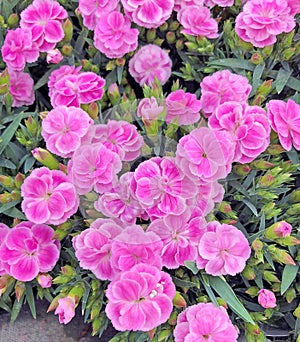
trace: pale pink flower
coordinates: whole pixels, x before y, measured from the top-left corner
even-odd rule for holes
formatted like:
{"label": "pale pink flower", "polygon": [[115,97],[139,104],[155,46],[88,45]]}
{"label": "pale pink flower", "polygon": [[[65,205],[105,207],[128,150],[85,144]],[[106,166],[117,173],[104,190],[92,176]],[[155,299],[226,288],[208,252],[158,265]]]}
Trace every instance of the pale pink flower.
{"label": "pale pink flower", "polygon": [[156,28],[161,25],[171,16],[174,5],[174,0],[150,0],[121,0],[125,13],[129,18],[132,21],[142,27],[151,28]]}
{"label": "pale pink flower", "polygon": [[167,81],[171,75],[172,62],[167,52],[166,52],[158,46],[153,44],[148,44],[139,49],[135,54],[129,61],[129,72],[134,79],[138,83],[142,86],[146,85],[150,86],[153,84],[155,77],[164,85]]}
{"label": "pale pink flower", "polygon": [[290,235],[292,231],[292,225],[285,221],[278,221],[280,222],[276,222],[273,226],[273,231],[277,237],[282,238],[283,238]]}
{"label": "pale pink flower", "polygon": [[46,60],[48,64],[57,64],[63,60],[63,56],[59,50],[58,49],[48,50]]}
{"label": "pale pink flower", "polygon": [[243,7],[243,10],[236,18],[235,30],[238,36],[245,41],[252,43],[256,47],[262,48],[274,44],[276,41],[276,36],[282,33],[291,31],[295,26],[295,19],[291,13],[291,9],[288,4],[287,0],[254,0],[250,1],[247,1]]}
{"label": "pale pink flower", "polygon": [[75,301],[74,297],[70,296],[65,296],[67,297],[59,298],[58,301],[58,305],[55,311],[55,315],[59,315],[59,323],[68,324],[72,319],[75,315]]}
{"label": "pale pink flower", "polygon": [[21,195],[23,198],[22,205],[22,209],[28,220],[38,224],[44,223],[57,225],[63,223],[77,211],[79,204],[79,199],[74,186],[66,175],[62,171],[54,170],[50,170],[44,167],[34,169],[31,173],[25,180],[21,187]]}
{"label": "pale pink flower", "polygon": [[251,252],[248,241],[241,231],[232,225],[222,224],[216,221],[214,221],[209,223],[208,231],[202,236],[198,247],[200,257],[206,260],[205,271],[214,276],[226,275],[228,274],[233,276],[240,272],[244,269],[246,261],[250,256]]}
{"label": "pale pink flower", "polygon": [[47,116],[42,122],[42,129],[41,133],[46,143],[46,146],[49,151],[65,158],[70,158],[81,143],[81,138],[87,133],[88,129],[93,123],[93,121],[87,113],[80,108],[74,107],[59,106],[48,112]]}
{"label": "pale pink flower", "polygon": [[207,341],[214,342],[237,342],[238,334],[237,330],[232,323],[224,307],[217,307],[212,303],[199,303],[199,304],[190,306],[181,313],[179,314],[174,332],[175,342],[203,342]]}
{"label": "pale pink flower", "polygon": [[117,173],[122,169],[122,164],[118,155],[107,148],[101,143],[95,143],[91,144],[82,144],[75,152],[68,165],[69,174],[76,189],[78,194],[82,195],[93,190],[99,193],[111,190],[117,182]]}
{"label": "pale pink flower", "polygon": [[142,118],[143,121],[146,126],[151,124],[154,121],[162,114],[164,110],[164,106],[163,105],[159,105],[156,98],[152,96],[150,97],[152,98],[145,98],[140,101],[138,105],[137,112],[137,116]]}
{"label": "pale pink flower", "polygon": [[167,321],[172,311],[173,306],[172,301],[176,292],[175,287],[169,274],[161,271],[154,266],[142,264],[137,264],[129,271],[121,272],[108,286],[106,293],[108,299],[108,303],[105,310],[107,316],[111,321],[115,329],[122,331],[128,330],[139,331],[149,331]]}
{"label": "pale pink flower", "polygon": [[174,11],[178,12],[182,9],[188,6],[192,6],[194,5],[202,7],[204,3],[205,0],[175,0],[174,5]]}
{"label": "pale pink flower", "polygon": [[119,1],[117,0],[79,0],[78,7],[83,19],[83,24],[88,28],[91,30],[94,30],[99,19],[103,16],[107,16],[108,13],[117,10]]}
{"label": "pale pink flower", "polygon": [[259,155],[266,150],[270,142],[270,125],[265,111],[260,106],[250,106],[233,101],[224,103],[217,108],[213,115],[210,116],[208,121],[209,127],[215,130],[229,132],[236,143],[234,157],[234,161],[236,161],[244,164],[252,161]]}
{"label": "pale pink flower", "polygon": [[19,72],[9,70],[10,83],[9,84],[9,93],[13,96],[13,100],[12,107],[20,107],[24,105],[27,106],[33,104],[35,100],[34,91],[34,82],[30,75],[21,71]]}
{"label": "pale pink flower", "polygon": [[217,5],[217,6],[222,7],[229,7],[234,5],[234,0],[204,0],[204,4],[208,7],[213,7]]}
{"label": "pale pink flower", "polygon": [[76,68],[73,64],[72,66],[66,65],[64,65],[59,68],[59,69],[52,71],[52,72],[49,77],[48,83],[49,91],[49,95],[51,98],[52,94],[52,89],[55,89],[55,84],[66,76],[71,75],[79,75],[81,68],[81,66],[77,67]]}
{"label": "pale pink flower", "polygon": [[242,103],[246,102],[251,91],[252,87],[246,77],[236,74],[232,73],[228,70],[220,70],[209,76],[204,77],[204,78],[200,84],[201,90],[201,97],[200,99],[201,103],[202,111],[205,117],[208,117],[213,114],[220,104],[230,101],[234,101]]}
{"label": "pale pink flower", "polygon": [[131,28],[131,21],[127,17],[123,16],[121,12],[114,11],[102,16],[98,20],[95,28],[94,37],[94,45],[98,50],[104,54],[109,58],[119,58],[123,57],[127,53],[133,51],[137,48],[138,44],[138,39],[139,31],[135,28]]}
{"label": "pale pink flower", "polygon": [[267,114],[272,128],[278,135],[281,144],[285,150],[290,151],[293,145],[297,150],[300,150],[300,105],[290,99],[286,102],[279,100],[272,100],[267,103]]}
{"label": "pale pink flower", "polygon": [[218,24],[215,19],[211,18],[210,10],[206,7],[202,6],[186,6],[181,9],[177,14],[177,18],[180,23],[183,27],[183,30],[180,32],[186,34],[193,36],[202,36],[213,39],[218,37]]}
{"label": "pale pink flower", "polygon": [[40,272],[48,272],[52,270],[58,260],[60,252],[60,245],[58,241],[54,239],[54,230],[49,226],[42,224],[35,224],[29,221],[25,221],[18,224],[8,231],[0,248],[0,259],[4,266],[6,273],[7,273],[16,279],[24,282],[33,280]]}
{"label": "pale pink flower", "polygon": [[[6,225],[2,223],[0,223],[0,249],[1,251],[1,246],[3,245],[5,238],[7,234],[10,230],[10,228]],[[0,258],[0,276],[1,276],[7,273],[5,270],[4,266],[1,260],[1,256]]]}
{"label": "pale pink flower", "polygon": [[276,299],[275,295],[272,291],[265,289],[261,289],[258,293],[258,303],[264,308],[272,308],[276,307]]}
{"label": "pale pink flower", "polygon": [[196,95],[188,92],[184,92],[184,91],[180,89],[169,94],[166,99],[166,107],[167,109],[166,122],[169,123],[173,120],[177,119],[180,125],[188,125],[192,124],[196,122],[200,119],[200,114],[199,112],[201,108],[201,101],[197,100]]}
{"label": "pale pink flower", "polygon": [[37,281],[42,288],[50,288],[52,285],[52,278],[49,274],[45,273],[41,273],[36,277]]}
{"label": "pale pink flower", "polygon": [[20,24],[21,28],[29,28],[32,33],[32,39],[39,47],[39,51],[46,52],[55,48],[56,43],[60,42],[64,37],[64,32],[62,26],[63,20],[67,18],[68,14],[66,10],[56,1],[50,0],[34,0],[31,5],[25,8],[21,13],[21,19]]}
{"label": "pale pink flower", "polygon": [[291,15],[295,15],[300,13],[300,0],[287,0],[288,6],[290,9],[290,13]]}
{"label": "pale pink flower", "polygon": [[18,28],[15,30],[8,30],[3,45],[1,49],[3,60],[7,65],[10,70],[18,71],[22,71],[26,64],[26,62],[30,63],[34,62],[38,59],[39,55],[39,50],[36,44],[32,42],[31,30]]}

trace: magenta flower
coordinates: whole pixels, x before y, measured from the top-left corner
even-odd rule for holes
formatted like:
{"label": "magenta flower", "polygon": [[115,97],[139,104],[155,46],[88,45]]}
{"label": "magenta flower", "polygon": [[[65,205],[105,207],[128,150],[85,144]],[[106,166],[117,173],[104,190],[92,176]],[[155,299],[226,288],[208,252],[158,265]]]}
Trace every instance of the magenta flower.
{"label": "magenta flower", "polygon": [[272,291],[265,289],[261,289],[258,293],[258,303],[264,308],[272,308],[276,307],[276,299],[275,295]]}
{"label": "magenta flower", "polygon": [[63,60],[63,56],[59,50],[58,49],[48,50],[46,60],[48,64],[57,64]]}
{"label": "magenta flower", "polygon": [[70,158],[81,143],[81,138],[87,133],[88,129],[93,123],[93,121],[86,112],[79,108],[74,107],[59,106],[49,112],[46,117],[42,122],[42,131],[41,133],[46,143],[47,149],[51,152],[65,158]]}
{"label": "magenta flower", "polygon": [[150,0],[152,1],[144,0],[121,0],[125,13],[130,20],[142,27],[151,28],[156,28],[164,23],[171,15],[174,5],[174,0]]}
{"label": "magenta flower", "polygon": [[8,231],[0,248],[0,259],[7,273],[16,279],[24,282],[33,280],[40,272],[48,272],[53,269],[59,257],[60,251],[60,245],[58,241],[53,239],[54,231],[51,227],[43,224],[36,224],[26,221],[18,224]]}
{"label": "magenta flower", "polygon": [[69,75],[79,75],[81,67],[82,66],[75,68],[75,66],[64,65],[59,68],[59,69],[52,71],[52,72],[49,77],[48,83],[49,91],[49,95],[51,98],[52,94],[52,89],[55,89],[55,84],[59,81],[65,77]]}
{"label": "magenta flower", "polygon": [[291,15],[295,15],[300,13],[300,1],[298,0],[294,1],[296,0],[287,0],[288,6],[290,9],[290,13]]}
{"label": "magenta flower", "polygon": [[52,278],[49,274],[45,273],[39,273],[37,277],[36,278],[37,281],[42,288],[50,288],[52,285]]}
{"label": "magenta flower", "polygon": [[21,19],[20,24],[21,28],[29,28],[32,33],[32,39],[38,46],[40,51],[46,52],[55,48],[56,43],[60,42],[64,37],[64,32],[62,26],[63,20],[67,18],[68,14],[66,10],[56,1],[50,0],[34,0],[31,5],[30,5],[21,12]]}
{"label": "magenta flower", "polygon": [[109,300],[105,310],[108,317],[111,321],[115,329],[122,331],[129,330],[138,331],[148,331],[167,321],[172,311],[173,306],[172,301],[175,295],[175,287],[169,275],[153,266],[141,264],[137,264],[131,270],[120,273],[107,287],[106,295]]}
{"label": "magenta flower", "polygon": [[30,63],[34,62],[38,59],[39,55],[39,50],[36,44],[32,42],[32,37],[30,29],[24,29],[18,28],[15,30],[8,30],[3,45],[1,49],[3,60],[7,65],[10,70],[18,71],[22,71],[24,69],[26,62]]}
{"label": "magenta flower", "polygon": [[201,238],[198,248],[200,257],[206,260],[205,271],[213,276],[228,275],[235,275],[244,269],[246,261],[250,256],[251,252],[248,241],[241,231],[232,225],[222,224],[216,221],[208,223],[208,230]]}
{"label": "magenta flower", "polygon": [[203,6],[204,2],[204,0],[175,0],[174,3],[174,11],[178,12],[182,9],[186,7],[195,5],[196,6]]}
{"label": "magenta flower", "polygon": [[216,72],[210,76],[205,76],[200,85],[201,89],[201,97],[200,99],[201,103],[202,111],[205,117],[208,117],[213,114],[220,104],[230,101],[234,101],[242,103],[246,102],[251,91],[252,87],[249,83],[247,78],[243,76],[236,74],[231,73],[229,70],[222,70]]}
{"label": "magenta flower", "polygon": [[20,107],[24,105],[31,105],[35,102],[34,89],[34,82],[30,75],[21,71],[19,72],[9,70],[10,83],[9,86],[9,92],[13,98],[12,107]]}
{"label": "magenta flower", "polygon": [[131,28],[131,21],[127,17],[123,16],[121,12],[114,11],[102,16],[98,19],[94,34],[94,45],[98,50],[104,54],[109,58],[119,58],[123,57],[127,53],[133,51],[137,48],[138,44],[138,39],[139,31],[135,28]]}
{"label": "magenta flower", "polygon": [[236,18],[235,30],[238,36],[245,41],[252,43],[256,47],[262,48],[274,44],[276,41],[276,36],[284,32],[289,32],[294,28],[296,24],[287,0],[277,1],[279,0],[253,0],[248,2],[243,6],[243,10]]}
{"label": "magenta flower", "polygon": [[75,301],[74,297],[68,296],[61,298],[58,299],[58,306],[55,311],[55,315],[59,315],[59,323],[68,324],[72,319],[75,315]]}
{"label": "magenta flower", "polygon": [[208,7],[213,7],[217,5],[217,6],[222,7],[229,7],[234,5],[234,0],[204,0],[204,4]]}
{"label": "magenta flower", "polygon": [[163,105],[159,105],[156,98],[152,96],[150,97],[152,98],[144,98],[139,102],[137,110],[137,116],[142,118],[143,121],[146,126],[148,126],[162,114],[164,110],[164,106]]}
{"label": "magenta flower", "polygon": [[[7,234],[10,230],[10,228],[6,225],[2,223],[0,223],[0,251],[1,249],[1,248],[4,243],[5,238]],[[5,270],[4,266],[1,260],[1,256],[0,258],[0,276],[1,276],[7,273]]]}
{"label": "magenta flower", "polygon": [[33,170],[29,176],[25,180],[21,187],[21,195],[23,198],[22,205],[22,209],[28,220],[38,224],[44,223],[57,225],[63,223],[77,211],[79,204],[79,200],[74,186],[66,175],[62,171],[54,170],[50,170],[44,166]]}
{"label": "magenta flower", "polygon": [[201,101],[197,100],[196,95],[188,92],[184,92],[183,90],[179,90],[170,93],[167,97],[166,100],[167,113],[166,118],[166,122],[169,123],[173,120],[177,119],[180,125],[188,125],[192,124],[196,122],[200,119],[200,114],[199,112],[201,108]]}
{"label": "magenta flower", "polygon": [[181,9],[177,14],[177,18],[180,23],[183,27],[183,30],[180,32],[186,34],[193,36],[203,36],[209,38],[218,38],[218,25],[215,19],[211,18],[211,14],[208,8],[203,6],[186,6]]}
{"label": "magenta flower", "polygon": [[158,45],[148,44],[139,49],[135,54],[129,61],[129,72],[134,79],[138,83],[142,86],[146,85],[150,86],[153,84],[155,76],[163,86],[167,81],[171,75],[172,62],[168,54],[162,49]]}
{"label": "magenta flower", "polygon": [[300,105],[290,99],[286,102],[279,100],[272,100],[266,105],[267,109],[267,114],[272,128],[278,135],[281,144],[285,150],[290,151],[293,145],[297,150],[300,150]]}
{"label": "magenta flower", "polygon": [[292,225],[285,221],[278,221],[280,222],[276,222],[273,226],[273,231],[277,237],[282,238],[283,238],[290,235],[292,231]]}
{"label": "magenta flower", "polygon": [[213,341],[224,342],[236,342],[238,337],[237,329],[234,327],[224,307],[217,307],[212,303],[201,303],[189,307],[179,314],[174,332],[175,342],[203,342],[208,341],[215,342]]}

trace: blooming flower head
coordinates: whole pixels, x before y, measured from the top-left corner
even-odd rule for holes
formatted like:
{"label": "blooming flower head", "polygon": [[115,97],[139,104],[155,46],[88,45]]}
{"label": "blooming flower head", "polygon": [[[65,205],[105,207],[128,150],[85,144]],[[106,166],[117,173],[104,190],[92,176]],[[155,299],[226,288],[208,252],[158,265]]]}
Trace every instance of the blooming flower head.
{"label": "blooming flower head", "polygon": [[241,231],[232,225],[222,224],[216,221],[208,223],[208,230],[201,238],[198,248],[200,257],[207,260],[205,267],[206,272],[214,276],[227,275],[225,274],[235,275],[244,269],[246,261],[250,256],[251,252],[248,241]]}
{"label": "blooming flower head", "polygon": [[34,82],[29,74],[22,71],[18,72],[10,70],[9,71],[10,82],[9,85],[9,92],[13,98],[12,107],[20,107],[24,105],[31,105],[35,102],[34,89]]}
{"label": "blooming flower head", "polygon": [[275,295],[272,291],[265,289],[261,289],[258,293],[258,303],[264,308],[272,308],[276,307],[276,299]]}
{"label": "blooming flower head", "polygon": [[58,49],[48,50],[46,60],[48,64],[57,64],[64,59],[61,53]]}
{"label": "blooming flower head", "polygon": [[123,57],[127,53],[133,51],[137,48],[138,44],[138,39],[139,31],[135,28],[131,28],[131,21],[127,17],[123,16],[121,12],[117,11],[114,11],[102,16],[98,19],[94,34],[94,45],[99,51],[103,53],[109,58],[119,58]]}
{"label": "blooming flower head", "polygon": [[156,28],[164,23],[171,15],[174,5],[174,0],[163,0],[165,1],[157,0],[150,0],[152,1],[144,0],[121,0],[125,13],[130,20],[142,27],[151,28]]}
{"label": "blooming flower head", "polygon": [[272,128],[278,135],[281,144],[284,149],[288,151],[294,146],[296,150],[300,150],[300,105],[290,99],[286,102],[279,100],[272,100],[267,103],[267,114]]}
{"label": "blooming flower head", "polygon": [[276,36],[284,32],[290,32],[295,26],[295,20],[292,14],[287,0],[250,0],[252,1],[247,1],[243,7],[243,11],[236,17],[236,21],[235,30],[238,36],[245,41],[252,43],[256,47],[262,48],[274,44],[276,41]]}
{"label": "blooming flower head", "polygon": [[175,0],[174,5],[174,11],[178,12],[182,9],[186,7],[195,5],[198,6],[202,6],[204,4],[204,0]]}
{"label": "blooming flower head", "polygon": [[39,55],[39,50],[36,44],[32,42],[32,37],[30,29],[24,29],[18,28],[15,30],[8,30],[3,45],[1,49],[3,60],[7,65],[10,70],[18,71],[22,71],[24,69],[26,62],[34,62],[38,59]]}
{"label": "blooming flower head", "polygon": [[155,120],[162,114],[164,110],[164,106],[163,105],[159,105],[156,98],[152,96],[150,97],[152,98],[144,98],[139,102],[137,110],[137,116],[142,118],[143,121],[146,126],[149,125]]}
{"label": "blooming flower head", "polygon": [[52,71],[52,72],[49,77],[48,83],[49,91],[49,95],[51,98],[52,94],[52,89],[55,89],[55,84],[60,80],[69,75],[79,75],[81,67],[81,66],[75,68],[75,66],[64,65],[59,68],[59,69]]}
{"label": "blooming flower head", "polygon": [[120,273],[108,286],[106,293],[108,301],[105,311],[108,317],[111,321],[115,329],[122,331],[128,330],[139,331],[148,331],[167,321],[172,311],[173,306],[172,301],[176,292],[170,276],[166,273],[161,271],[154,266],[142,264],[136,264],[131,270]]}
{"label": "blooming flower head", "polygon": [[202,111],[205,117],[208,117],[213,114],[220,104],[230,101],[234,101],[242,103],[246,102],[250,93],[252,88],[248,81],[246,77],[236,74],[232,73],[228,70],[221,70],[223,71],[218,71],[213,74],[209,76],[204,77],[200,85],[201,89],[201,97],[200,99],[201,103]]}
{"label": "blooming flower head", "polygon": [[162,49],[158,45],[148,44],[139,49],[135,54],[129,61],[129,72],[134,79],[138,83],[142,86],[146,85],[150,86],[153,84],[155,77],[164,85],[167,81],[171,75],[172,62],[168,54]]}
{"label": "blooming flower head", "polygon": [[32,39],[39,47],[39,51],[46,52],[55,48],[55,45],[64,38],[64,32],[62,26],[63,20],[67,18],[68,14],[66,10],[56,1],[52,0],[34,0],[31,5],[30,5],[21,12],[21,19],[20,24],[21,28],[29,28],[32,33]]}
{"label": "blooming flower head", "polygon": [[288,6],[290,9],[290,13],[291,15],[295,15],[300,13],[300,1],[298,0],[287,0]]}
{"label": "blooming flower head", "polygon": [[[1,247],[4,242],[6,236],[10,229],[8,226],[2,223],[0,223],[0,250],[1,248]],[[1,276],[7,273],[5,270],[1,260],[1,257],[0,260],[0,276]]]}
{"label": "blooming flower head", "polygon": [[22,205],[22,209],[28,220],[38,224],[44,223],[57,225],[63,223],[77,211],[79,204],[79,200],[74,186],[66,175],[62,171],[54,170],[50,170],[44,166],[33,170],[31,174],[27,177],[21,187],[21,195],[23,198]]}
{"label": "blooming flower head", "polygon": [[48,272],[53,269],[59,257],[60,251],[60,246],[59,242],[53,239],[54,231],[51,227],[43,224],[35,224],[29,221],[25,221],[18,224],[8,231],[0,248],[0,259],[5,269],[6,273],[18,280],[24,282],[33,280],[40,272]]}
{"label": "blooming flower head", "polygon": [[204,4],[208,7],[214,7],[216,5],[220,7],[228,7],[233,6],[234,2],[234,0],[204,0]]}
{"label": "blooming flower head", "polygon": [[62,157],[72,157],[73,153],[80,145],[82,137],[87,133],[88,129],[93,122],[87,113],[80,108],[74,107],[59,106],[49,112],[46,117],[42,122],[42,135],[45,140],[47,148],[50,152],[54,153]]}
{"label": "blooming flower head", "polygon": [[59,298],[58,301],[58,306],[55,311],[55,315],[59,315],[59,322],[64,324],[68,324],[72,319],[75,315],[75,301],[74,297],[70,296],[65,296],[67,297]]}
{"label": "blooming flower head", "polygon": [[212,303],[200,303],[196,305],[190,306],[181,313],[179,314],[174,332],[175,342],[195,341],[200,342],[204,342],[208,341],[212,342],[216,341],[221,342],[236,342],[238,337],[237,329],[233,325],[224,307],[217,307]]}
{"label": "blooming flower head", "polygon": [[166,105],[167,109],[166,122],[169,123],[174,119],[178,119],[180,125],[188,125],[192,124],[196,122],[200,119],[200,114],[199,112],[201,108],[201,101],[197,100],[196,95],[188,92],[184,92],[183,90],[178,90],[169,94],[166,99]]}

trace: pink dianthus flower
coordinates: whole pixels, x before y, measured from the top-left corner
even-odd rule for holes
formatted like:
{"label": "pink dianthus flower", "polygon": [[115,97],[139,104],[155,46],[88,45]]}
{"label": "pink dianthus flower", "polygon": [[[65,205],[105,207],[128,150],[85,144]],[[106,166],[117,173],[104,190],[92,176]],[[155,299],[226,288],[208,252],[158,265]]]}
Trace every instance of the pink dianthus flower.
{"label": "pink dianthus flower", "polygon": [[276,307],[276,298],[275,294],[271,291],[266,289],[261,289],[258,293],[258,303],[264,308],[272,308]]}
{"label": "pink dianthus flower", "polygon": [[58,305],[55,311],[55,315],[59,315],[59,322],[64,324],[68,324],[72,319],[75,315],[75,301],[74,297],[68,296],[61,298],[58,299]]}
{"label": "pink dianthus flower", "polygon": [[58,49],[48,50],[46,60],[48,64],[57,64],[63,60],[63,56],[59,50]]}
{"label": "pink dianthus flower", "polygon": [[55,84],[60,80],[66,76],[69,75],[79,75],[81,67],[81,66],[75,68],[75,67],[73,64],[72,66],[66,65],[62,65],[59,69],[52,71],[52,73],[50,75],[48,80],[49,94],[50,98],[52,95],[52,89],[55,89]]}
{"label": "pink dianthus flower", "polygon": [[150,97],[152,98],[144,98],[139,102],[137,110],[137,116],[142,118],[143,121],[146,126],[148,126],[162,114],[164,110],[164,106],[163,105],[159,105],[156,98],[152,96]]}
{"label": "pink dianthus flower", "polygon": [[[10,230],[10,228],[6,225],[2,223],[0,223],[0,249],[1,251],[1,247],[4,242],[5,238],[7,234]],[[7,273],[4,268],[4,266],[1,260],[1,256],[0,258],[0,276],[1,276]]]}
{"label": "pink dianthus flower", "polygon": [[287,0],[288,6],[290,9],[290,13],[291,15],[295,15],[300,13],[300,0]]}
{"label": "pink dianthus flower", "polygon": [[205,0],[175,0],[174,5],[174,11],[178,12],[182,9],[188,6],[192,6],[194,5],[199,6],[203,6]]}
{"label": "pink dianthus flower", "polygon": [[31,105],[35,102],[34,89],[34,82],[29,74],[22,71],[18,72],[10,70],[9,71],[10,82],[9,85],[9,92],[13,98],[12,107],[20,107],[24,105]]}
{"label": "pink dianthus flower", "polygon": [[222,7],[229,7],[234,5],[234,0],[204,0],[204,4],[208,7],[213,7],[217,5],[217,6]]}

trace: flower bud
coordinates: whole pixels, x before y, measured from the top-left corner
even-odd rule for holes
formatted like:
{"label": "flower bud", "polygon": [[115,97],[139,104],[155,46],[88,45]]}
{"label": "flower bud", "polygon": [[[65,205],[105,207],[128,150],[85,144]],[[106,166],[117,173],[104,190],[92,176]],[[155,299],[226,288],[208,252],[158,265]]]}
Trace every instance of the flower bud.
{"label": "flower bud", "polygon": [[223,298],[219,297],[217,297],[217,301],[219,305],[220,306],[224,307],[227,311],[228,307],[227,303]]}
{"label": "flower bud", "polygon": [[70,42],[72,40],[73,34],[73,25],[70,19],[66,19],[64,23],[63,24],[63,28],[65,35],[63,39],[63,42]]}
{"label": "flower bud", "polygon": [[178,39],[176,42],[175,47],[176,45],[176,49],[181,50],[184,48],[184,43],[183,39]]}
{"label": "flower bud", "polygon": [[292,203],[299,203],[300,201],[300,189],[296,189],[290,194],[289,199],[289,201]]}
{"label": "flower bud", "polygon": [[175,326],[177,322],[177,314],[176,312],[172,312],[168,320],[168,324],[172,325],[170,326]]}
{"label": "flower bud", "polygon": [[246,266],[242,272],[243,277],[248,280],[254,280],[256,276],[253,268],[248,265],[246,265]]}
{"label": "flower bud", "polygon": [[274,145],[269,145],[269,146],[266,151],[266,153],[268,153],[274,156],[277,155],[281,154],[281,153],[285,152],[285,149],[280,145],[272,144]]}
{"label": "flower bud", "polygon": [[299,215],[300,213],[300,203],[296,203],[292,205],[286,212],[286,213],[288,216]]}
{"label": "flower bud", "polygon": [[148,29],[146,34],[146,38],[148,43],[151,43],[155,40],[156,36],[156,29],[154,28],[150,29]]}
{"label": "flower bud", "polygon": [[163,32],[167,31],[169,26],[167,22],[164,22],[163,24],[159,26],[159,30],[162,32]]}
{"label": "flower bud", "polygon": [[35,136],[37,134],[38,126],[37,121],[30,116],[29,115],[28,119],[24,119],[25,125],[29,133],[33,136]]}
{"label": "flower bud", "polygon": [[292,230],[292,226],[288,223],[285,221],[281,221],[275,223],[266,229],[264,233],[264,237],[270,240],[275,240],[278,238],[282,238],[290,235]]}
{"label": "flower bud", "polygon": [[247,294],[251,296],[252,297],[256,297],[258,295],[259,289],[257,286],[252,286],[248,288],[245,292]]}
{"label": "flower bud", "polygon": [[167,31],[166,38],[167,42],[170,44],[172,44],[176,42],[176,36],[174,32],[169,31],[168,33]]}
{"label": "flower bud", "polygon": [[157,329],[155,328],[153,328],[153,329],[147,332],[149,337],[151,341],[153,340]]}
{"label": "flower bud", "polygon": [[118,104],[120,101],[120,97],[121,99],[119,88],[117,84],[115,82],[108,87],[107,94],[109,98],[111,103],[114,105]]}
{"label": "flower bud", "polygon": [[2,175],[0,175],[0,183],[1,183],[5,186],[3,187],[10,188],[14,188],[15,184],[13,178],[8,176]]}
{"label": "flower bud", "polygon": [[71,277],[75,277],[76,275],[76,271],[73,267],[69,265],[64,265],[66,266],[61,267],[61,273],[66,276]]}
{"label": "flower bud", "polygon": [[91,320],[97,319],[95,318],[98,317],[100,313],[102,306],[102,301],[97,301],[96,303],[95,301],[91,309],[91,315],[90,313]]}
{"label": "flower bud", "polygon": [[262,63],[263,62],[263,58],[261,54],[257,53],[254,53],[251,57],[251,59],[250,59],[253,64],[257,65]]}
{"label": "flower bud", "polygon": [[15,285],[15,293],[17,301],[20,302],[21,299],[25,291],[25,283],[20,281],[17,281]]}
{"label": "flower bud", "polygon": [[186,304],[187,305],[185,300],[183,296],[177,291],[176,292],[175,297],[173,299],[173,305],[178,308],[182,307],[185,308],[186,308]]}
{"label": "flower bud", "polygon": [[269,162],[262,159],[257,159],[259,160],[252,161],[250,165],[257,169],[262,170],[267,170],[275,166],[275,164]]}
{"label": "flower bud", "polygon": [[265,289],[261,289],[258,293],[258,302],[262,307],[267,308],[272,308],[276,307],[276,298],[273,292],[269,290]]}
{"label": "flower bud", "polygon": [[154,44],[158,46],[161,46],[164,41],[164,39],[158,38],[156,38],[153,43]]}
{"label": "flower bud", "polygon": [[274,273],[275,272],[268,271],[264,271],[263,273],[263,277],[268,283],[272,283],[277,282],[275,283],[280,283],[280,281],[276,276]]}
{"label": "flower bud", "polygon": [[54,49],[49,51],[48,50],[46,60],[48,64],[57,64],[63,60],[63,57],[61,53],[58,49]]}
{"label": "flower bud", "polygon": [[31,151],[34,158],[42,164],[52,170],[57,170],[59,166],[59,164],[57,160],[50,152],[45,149],[39,148],[35,148],[35,149]]}
{"label": "flower bud", "polygon": [[19,22],[19,17],[17,13],[13,13],[8,17],[7,22],[9,28],[12,29],[17,27]]}
{"label": "flower bud", "polygon": [[50,288],[52,285],[52,278],[49,274],[45,273],[41,273],[36,277],[37,281],[42,288]]}
{"label": "flower bud", "polygon": [[65,56],[70,56],[72,55],[73,47],[70,45],[65,44],[61,49],[62,54]]}
{"label": "flower bud", "polygon": [[177,31],[178,27],[179,29],[180,23],[177,21],[176,20],[172,21],[169,25],[169,30],[173,31]]}
{"label": "flower bud", "polygon": [[265,96],[269,94],[272,89],[273,81],[272,79],[264,81],[258,88],[257,91],[258,96],[259,95],[263,95]]}
{"label": "flower bud", "polygon": [[286,49],[282,52],[281,56],[282,55],[281,61],[282,60],[288,61],[295,55],[296,51],[296,48],[293,48],[291,47]]}
{"label": "flower bud", "polygon": [[283,238],[276,239],[276,243],[281,245],[284,246],[295,246],[300,244],[300,240],[293,236],[287,236]]}
{"label": "flower bud", "polygon": [[81,108],[85,111],[86,111],[89,116],[94,120],[96,120],[98,116],[99,112],[99,110],[97,102],[92,102],[88,104],[81,104]]}
{"label": "flower bud", "polygon": [[294,288],[291,288],[287,290],[284,296],[286,300],[289,304],[293,302],[292,301],[296,298],[296,292]]}
{"label": "flower bud", "polygon": [[278,262],[282,264],[291,265],[295,265],[295,262],[291,256],[285,251],[274,246],[275,245],[271,245],[267,247],[269,252],[270,253],[273,260]]}
{"label": "flower bud", "polygon": [[271,45],[267,46],[262,49],[262,53],[265,58],[270,56],[272,54],[274,45]]}
{"label": "flower bud", "polygon": [[245,164],[241,165],[243,164],[237,164],[235,165],[234,165],[233,169],[235,173],[241,176],[245,176],[246,175],[251,171],[251,167],[249,165]]}
{"label": "flower bud", "polygon": [[4,292],[5,294],[5,292],[10,285],[15,281],[14,278],[9,275],[4,275],[0,276],[0,297]]}
{"label": "flower bud", "polygon": [[300,305],[294,310],[293,314],[296,318],[300,319]]}

